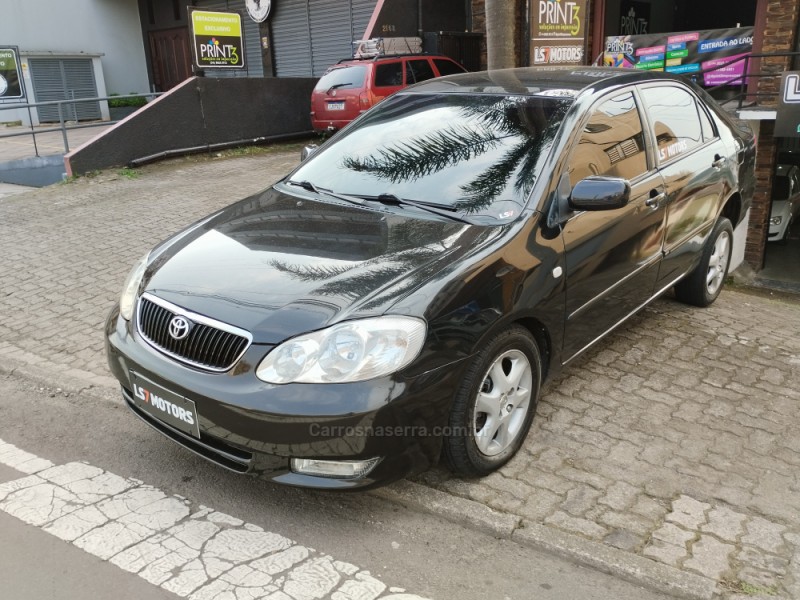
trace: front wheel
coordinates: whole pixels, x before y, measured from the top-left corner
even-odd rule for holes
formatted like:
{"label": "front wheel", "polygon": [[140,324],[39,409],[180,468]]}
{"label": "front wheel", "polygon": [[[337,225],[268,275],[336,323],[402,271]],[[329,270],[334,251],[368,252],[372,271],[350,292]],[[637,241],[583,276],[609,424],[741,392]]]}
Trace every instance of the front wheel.
{"label": "front wheel", "polygon": [[675,286],[675,293],[678,300],[695,306],[706,307],[713,303],[719,295],[728,272],[733,244],[733,229],[729,220],[721,216],[712,230],[704,248],[700,262],[697,267]]}
{"label": "front wheel", "polygon": [[461,475],[474,476],[487,475],[509,461],[521,446],[529,430],[536,410],[541,382],[541,358],[536,342],[527,330],[519,326],[513,326],[494,337],[480,354],[474,358],[453,403],[449,422],[450,430],[444,441],[444,458],[453,471]]}

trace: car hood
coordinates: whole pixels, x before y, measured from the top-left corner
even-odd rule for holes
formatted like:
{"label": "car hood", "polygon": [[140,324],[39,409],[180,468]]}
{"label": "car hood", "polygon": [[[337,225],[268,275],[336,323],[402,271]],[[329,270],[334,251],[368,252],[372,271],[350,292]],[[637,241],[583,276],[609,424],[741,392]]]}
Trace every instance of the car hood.
{"label": "car hood", "polygon": [[789,213],[789,200],[773,200],[772,203],[770,216],[773,217],[780,216],[787,217]]}
{"label": "car hood", "polygon": [[235,204],[173,238],[155,250],[145,276],[144,290],[186,309],[250,331],[256,343],[272,343],[346,319],[380,315],[398,301],[442,271],[444,267],[499,236],[504,227],[490,227],[429,218],[415,209],[399,209],[365,208],[287,195],[273,188]]}

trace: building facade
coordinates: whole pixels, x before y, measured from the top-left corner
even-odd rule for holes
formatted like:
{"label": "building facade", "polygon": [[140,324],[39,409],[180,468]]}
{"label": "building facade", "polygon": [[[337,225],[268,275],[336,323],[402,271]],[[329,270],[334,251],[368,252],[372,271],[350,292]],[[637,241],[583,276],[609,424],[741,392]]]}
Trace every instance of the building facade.
{"label": "building facade", "polygon": [[[15,46],[19,49],[25,95],[24,101],[39,102],[150,91],[141,35],[135,25],[139,20],[137,0],[81,0],[32,2],[28,0],[4,0],[0,22],[0,46]],[[83,103],[63,107],[64,117],[69,120],[107,117],[107,108],[100,103]],[[29,121],[27,111],[0,110],[0,122]],[[33,120],[58,121],[57,106],[32,112]],[[18,103],[18,99],[3,100],[0,96],[0,105]]]}

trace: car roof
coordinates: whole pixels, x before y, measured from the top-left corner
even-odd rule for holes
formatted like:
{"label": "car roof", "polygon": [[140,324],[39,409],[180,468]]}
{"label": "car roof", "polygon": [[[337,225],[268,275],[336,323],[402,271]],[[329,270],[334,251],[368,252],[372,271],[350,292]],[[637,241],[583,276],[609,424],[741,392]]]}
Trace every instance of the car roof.
{"label": "car roof", "polygon": [[415,93],[511,93],[534,94],[547,90],[569,90],[577,92],[590,88],[597,90],[623,84],[639,83],[654,80],[664,80],[686,84],[683,78],[668,73],[620,68],[576,66],[560,67],[528,67],[456,74],[429,80],[415,85],[409,91]]}
{"label": "car roof", "polygon": [[392,60],[396,60],[404,58],[424,58],[445,59],[449,61],[455,62],[453,59],[447,56],[438,54],[422,53],[406,53],[402,54],[381,55],[369,57],[343,59],[331,66],[344,65],[357,65],[372,62],[376,62]]}

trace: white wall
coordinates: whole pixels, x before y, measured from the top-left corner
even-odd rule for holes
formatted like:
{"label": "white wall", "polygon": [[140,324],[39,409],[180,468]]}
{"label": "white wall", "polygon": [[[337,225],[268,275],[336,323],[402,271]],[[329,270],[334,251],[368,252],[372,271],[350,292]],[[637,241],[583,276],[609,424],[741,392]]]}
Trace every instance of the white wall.
{"label": "white wall", "polygon": [[0,44],[18,45],[21,52],[33,52],[46,51],[70,53],[83,52],[93,54],[102,54],[101,61],[107,93],[149,92],[149,86],[137,0],[2,0],[0,23]]}

